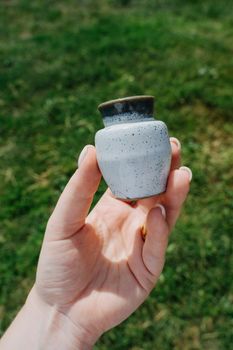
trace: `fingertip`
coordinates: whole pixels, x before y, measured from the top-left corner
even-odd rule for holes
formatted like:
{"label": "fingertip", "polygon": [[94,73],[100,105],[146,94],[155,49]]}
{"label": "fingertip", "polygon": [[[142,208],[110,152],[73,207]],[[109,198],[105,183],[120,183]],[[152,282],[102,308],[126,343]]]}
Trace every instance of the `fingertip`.
{"label": "fingertip", "polygon": [[100,171],[99,165],[97,159],[96,150],[95,146],[91,145],[90,146],[90,151],[93,158],[93,161],[95,161],[95,164],[97,169],[100,176],[102,176],[101,169]]}
{"label": "fingertip", "polygon": [[175,157],[173,156],[177,157],[180,156],[181,150],[182,149],[178,147],[176,143],[172,142],[170,142],[172,151],[172,156]]}
{"label": "fingertip", "polygon": [[176,169],[171,171],[168,179],[167,188],[165,193],[162,199],[162,202],[166,209],[166,215],[167,213],[166,221],[171,231],[174,226],[178,218],[183,204],[187,197],[190,187],[190,174],[188,170],[182,169]]}
{"label": "fingertip", "polygon": [[164,206],[160,204],[158,204],[154,207],[157,208],[159,208],[161,211],[161,213],[165,220],[166,216],[166,211]]}
{"label": "fingertip", "polygon": [[163,198],[163,204],[165,205],[166,209],[169,208],[179,208],[185,200],[189,191],[190,187],[190,180],[189,173],[186,171],[178,169],[171,171],[170,175],[169,176],[167,185],[167,189]]}
{"label": "fingertip", "polygon": [[174,178],[174,188],[176,188],[176,192],[178,196],[182,196],[182,194],[185,199],[190,189],[190,184],[192,175],[191,173],[191,169],[189,172],[187,169],[183,169],[187,167],[180,167],[179,169],[175,171]]}
{"label": "fingertip", "polygon": [[189,182],[191,182],[192,178],[193,177],[192,172],[190,168],[186,166],[181,166],[179,169],[179,170],[184,171],[187,173],[188,173],[189,178]]}
{"label": "fingertip", "polygon": [[162,228],[162,232],[166,227],[166,219],[165,221],[166,215],[166,211],[164,206],[160,204],[157,204],[156,206],[149,211],[147,218],[147,225],[148,231],[155,231],[155,226],[160,227],[161,230]]}
{"label": "fingertip", "polygon": [[172,153],[171,168],[171,170],[178,169],[180,167],[181,161],[181,145],[179,140],[171,136],[170,141]]}
{"label": "fingertip", "polygon": [[81,164],[85,158],[88,152],[88,151],[92,145],[86,145],[82,150],[80,154],[79,155],[77,163],[77,164],[79,168]]}
{"label": "fingertip", "polygon": [[177,188],[177,190],[182,188],[185,184],[189,184],[190,182],[190,173],[189,175],[188,171],[184,171],[184,169],[178,168],[180,169],[175,169],[170,172],[167,185],[167,191],[168,191],[172,188]]}
{"label": "fingertip", "polygon": [[177,149],[180,150],[181,150],[181,145],[180,141],[176,138],[174,137],[170,137],[170,139],[171,145],[175,144]]}
{"label": "fingertip", "polygon": [[[70,180],[70,184],[76,187],[78,186],[83,194],[85,191],[92,192],[95,190],[99,183],[102,175],[98,166],[96,155],[96,150],[94,146],[92,145],[87,145],[80,154],[79,159],[79,166],[77,170],[75,172]],[[80,184],[83,183],[83,185]],[[81,157],[81,162],[80,160]]]}
{"label": "fingertip", "polygon": [[96,154],[96,148],[92,145],[86,145],[82,151],[81,152],[79,157],[78,164],[79,169],[85,168],[88,172],[90,168],[91,169],[93,170],[91,171],[98,172],[98,174],[101,174],[101,172],[98,165]]}

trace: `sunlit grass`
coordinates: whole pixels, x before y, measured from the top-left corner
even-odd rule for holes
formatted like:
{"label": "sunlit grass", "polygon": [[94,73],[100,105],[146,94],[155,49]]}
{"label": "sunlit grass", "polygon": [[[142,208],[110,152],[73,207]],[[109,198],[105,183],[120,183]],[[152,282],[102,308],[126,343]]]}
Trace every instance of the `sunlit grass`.
{"label": "sunlit grass", "polygon": [[[183,162],[193,169],[193,180],[189,200],[173,233],[167,255],[166,267],[155,290],[144,305],[132,317],[117,328],[105,334],[96,346],[99,350],[115,349],[152,350],[230,349],[232,342],[232,270],[231,245],[233,197],[232,181],[233,171],[232,139],[233,135],[232,118],[233,103],[232,96],[232,31],[231,6],[229,1],[132,1],[60,1],[48,3],[40,0],[3,2],[1,8],[0,30],[3,35],[0,44],[0,210],[1,225],[0,230],[0,305],[1,333],[5,329],[23,303],[34,279],[37,260],[47,219],[62,189],[77,165],[77,156],[85,144],[94,142],[94,133],[103,126],[96,108],[99,103],[109,99],[138,94],[153,94],[156,99],[156,118],[161,119],[167,123],[171,135],[179,138],[182,144]],[[95,197],[95,203],[106,188],[103,182]]]}

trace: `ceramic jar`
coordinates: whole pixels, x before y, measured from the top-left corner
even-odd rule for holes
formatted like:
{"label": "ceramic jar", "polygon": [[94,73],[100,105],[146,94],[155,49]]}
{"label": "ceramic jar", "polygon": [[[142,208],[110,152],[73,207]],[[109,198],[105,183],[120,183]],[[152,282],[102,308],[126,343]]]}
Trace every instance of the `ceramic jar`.
{"label": "ceramic jar", "polygon": [[98,108],[102,115],[105,128],[98,131],[95,136],[95,144],[96,148],[98,165],[107,184],[116,198],[127,200],[133,200],[153,196],[164,192],[166,189],[167,178],[169,173],[171,160],[171,149],[167,127],[162,121],[155,120],[153,116],[154,96],[134,96],[110,101],[100,104]]}

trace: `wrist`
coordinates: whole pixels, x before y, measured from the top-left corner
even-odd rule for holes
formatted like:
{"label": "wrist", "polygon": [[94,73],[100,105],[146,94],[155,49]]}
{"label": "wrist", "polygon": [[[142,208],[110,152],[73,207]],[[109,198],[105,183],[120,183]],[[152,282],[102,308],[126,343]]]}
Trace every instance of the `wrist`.
{"label": "wrist", "polygon": [[95,342],[87,333],[87,332],[76,325],[64,314],[58,310],[57,310],[56,306],[45,303],[40,297],[37,292],[34,286],[30,293],[24,306],[26,312],[30,313],[38,327],[40,328],[38,333],[41,338],[37,340],[40,345],[39,349],[48,350],[58,349],[61,350],[91,350]]}
{"label": "wrist", "polygon": [[58,311],[55,306],[48,305],[41,299],[36,291],[35,287],[33,287],[24,305],[1,340],[0,345],[0,350],[10,350],[14,349],[23,350],[52,350],[56,349],[63,350],[91,350],[95,342],[95,340],[84,330],[75,325],[66,315]]}

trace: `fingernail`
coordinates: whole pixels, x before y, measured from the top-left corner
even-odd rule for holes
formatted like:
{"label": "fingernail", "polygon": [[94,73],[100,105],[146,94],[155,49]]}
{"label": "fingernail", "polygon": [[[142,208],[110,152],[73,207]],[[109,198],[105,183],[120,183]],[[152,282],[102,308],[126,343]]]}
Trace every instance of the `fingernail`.
{"label": "fingernail", "polygon": [[77,164],[78,162],[78,167],[79,167],[86,156],[87,155],[89,146],[87,145],[86,145],[81,152],[79,156],[78,160]]}
{"label": "fingernail", "polygon": [[180,141],[176,138],[174,137],[170,137],[170,141],[174,143],[175,143],[179,150],[181,149],[181,145]]}
{"label": "fingernail", "polygon": [[189,180],[191,183],[192,177],[192,173],[191,169],[185,166],[181,166],[179,169],[179,170],[183,170],[187,172],[188,172],[189,176]]}
{"label": "fingernail", "polygon": [[163,217],[166,218],[166,211],[164,206],[160,204],[158,204],[154,207],[157,208],[157,207],[160,208],[161,212]]}

